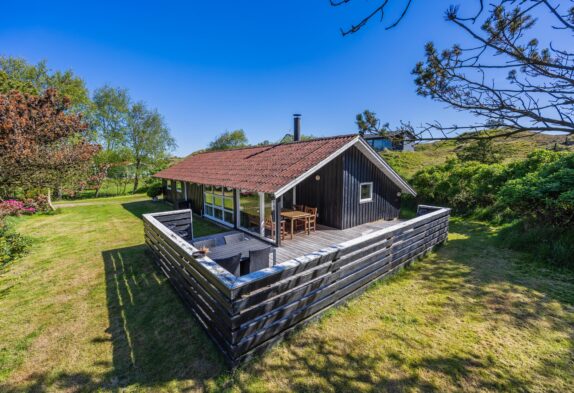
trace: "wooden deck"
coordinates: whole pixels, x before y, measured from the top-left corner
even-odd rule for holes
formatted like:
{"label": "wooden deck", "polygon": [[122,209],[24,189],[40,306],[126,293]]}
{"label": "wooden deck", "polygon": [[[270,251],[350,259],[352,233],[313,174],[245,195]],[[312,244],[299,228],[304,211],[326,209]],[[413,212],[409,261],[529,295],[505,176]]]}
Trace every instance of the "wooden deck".
{"label": "wooden deck", "polygon": [[326,247],[344,242],[396,224],[401,220],[392,220],[390,221],[380,220],[378,221],[357,226],[352,228],[341,230],[321,225],[317,225],[317,231],[313,232],[309,235],[302,233],[296,234],[292,240],[288,237],[281,242],[281,247],[277,248],[277,261],[280,263],[321,249]]}
{"label": "wooden deck", "polygon": [[[311,253],[326,247],[344,242],[396,224],[403,220],[381,220],[361,225],[352,228],[341,230],[322,225],[317,225],[317,231],[311,231],[310,235],[303,233],[295,234],[292,240],[287,236],[286,240],[282,240],[280,247],[275,247],[276,257],[276,263],[280,263],[292,259]],[[194,241],[209,239],[215,239],[218,245],[224,244],[223,236],[233,233],[239,232],[234,229],[224,233],[195,238]],[[246,236],[258,239],[262,246],[270,244],[255,237],[249,236],[246,232]]]}

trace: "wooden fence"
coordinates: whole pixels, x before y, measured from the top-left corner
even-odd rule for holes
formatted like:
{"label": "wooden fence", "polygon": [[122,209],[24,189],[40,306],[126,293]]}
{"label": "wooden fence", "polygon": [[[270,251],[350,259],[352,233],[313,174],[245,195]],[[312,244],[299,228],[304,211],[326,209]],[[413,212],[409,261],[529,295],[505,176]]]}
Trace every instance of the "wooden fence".
{"label": "wooden fence", "polygon": [[173,220],[191,220],[191,211],[187,210],[144,215],[145,233],[146,242],[154,253],[157,263],[196,317],[233,366],[263,351],[302,325],[315,319],[325,311],[363,292],[372,282],[381,278],[428,252],[437,244],[446,241],[450,209],[428,206],[419,206],[418,217],[352,240],[237,278],[206,257],[194,258],[191,254],[197,250],[161,223]]}

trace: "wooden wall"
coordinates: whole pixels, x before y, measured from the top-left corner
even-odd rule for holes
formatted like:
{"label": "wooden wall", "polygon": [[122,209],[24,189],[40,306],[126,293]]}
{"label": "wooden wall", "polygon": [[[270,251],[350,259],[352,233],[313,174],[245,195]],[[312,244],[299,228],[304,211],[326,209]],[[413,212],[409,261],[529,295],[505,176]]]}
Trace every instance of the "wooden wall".
{"label": "wooden wall", "polygon": [[[357,148],[353,147],[296,186],[296,204],[302,204],[318,208],[318,223],[335,228],[344,229],[382,219],[391,220],[399,217],[400,207],[400,197],[396,194],[402,190],[382,172],[362,153]],[[364,203],[360,203],[359,185],[363,182],[373,182],[373,201]],[[320,175],[320,180],[316,180],[316,175]]]}
{"label": "wooden wall", "polygon": [[302,325],[315,319],[325,311],[361,293],[374,281],[386,276],[399,268],[430,251],[433,247],[447,239],[450,209],[426,207],[426,213],[416,218],[349,241],[239,278],[214,270],[218,265],[213,262],[198,260],[192,257],[193,248],[188,245],[182,245],[157,220],[144,216],[146,242],[153,251],[159,265],[194,314],[225,355],[230,364],[234,366],[265,350]]}
{"label": "wooden wall", "polygon": [[193,212],[201,216],[203,212],[203,201],[204,203],[203,187],[201,184],[191,183],[185,183],[187,190],[187,201],[189,205]]}
{"label": "wooden wall", "polygon": [[[382,172],[362,153],[356,147],[352,147],[342,155],[343,161],[343,185],[344,189],[343,196],[343,211],[341,228],[345,229],[366,223],[382,219],[390,220],[398,217],[400,210],[400,197],[396,194],[402,190]],[[365,182],[373,182],[373,200],[370,202],[360,203],[360,183]]]}
{"label": "wooden wall", "polygon": [[[343,200],[343,157],[339,156],[308,178],[296,186],[296,203],[318,208],[318,223],[335,228],[342,228]],[[320,180],[316,180],[316,175],[320,176]]]}

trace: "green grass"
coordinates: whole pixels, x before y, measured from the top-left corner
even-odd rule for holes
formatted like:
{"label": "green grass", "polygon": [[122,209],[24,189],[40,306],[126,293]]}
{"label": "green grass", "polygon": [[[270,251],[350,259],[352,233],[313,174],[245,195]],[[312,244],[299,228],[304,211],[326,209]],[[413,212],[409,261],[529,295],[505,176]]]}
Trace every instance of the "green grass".
{"label": "green grass", "polygon": [[[21,232],[36,239],[33,251],[0,275],[0,392],[102,391],[106,392],[245,391],[259,392],[276,391],[374,392],[379,391],[569,391],[574,384],[574,273],[559,272],[524,262],[524,255],[497,247],[496,230],[481,223],[454,221],[448,245],[390,279],[384,280],[345,306],[328,312],[320,321],[299,331],[296,335],[233,373],[226,371],[221,356],[150,259],[143,244],[141,213],[166,209],[164,205],[132,198],[106,200],[99,204],[63,208],[60,214],[19,218],[16,225]],[[204,234],[220,229],[197,219],[195,233]]]}

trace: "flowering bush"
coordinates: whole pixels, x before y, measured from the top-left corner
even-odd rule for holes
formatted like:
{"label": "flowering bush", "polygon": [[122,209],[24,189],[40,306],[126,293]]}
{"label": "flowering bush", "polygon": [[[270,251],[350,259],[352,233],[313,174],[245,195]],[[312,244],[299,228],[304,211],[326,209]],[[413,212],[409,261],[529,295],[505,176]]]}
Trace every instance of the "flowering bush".
{"label": "flowering bush", "polygon": [[11,199],[3,201],[0,201],[0,219],[1,221],[4,217],[13,215],[18,216],[24,214],[32,214],[36,212],[38,208],[17,200]]}

